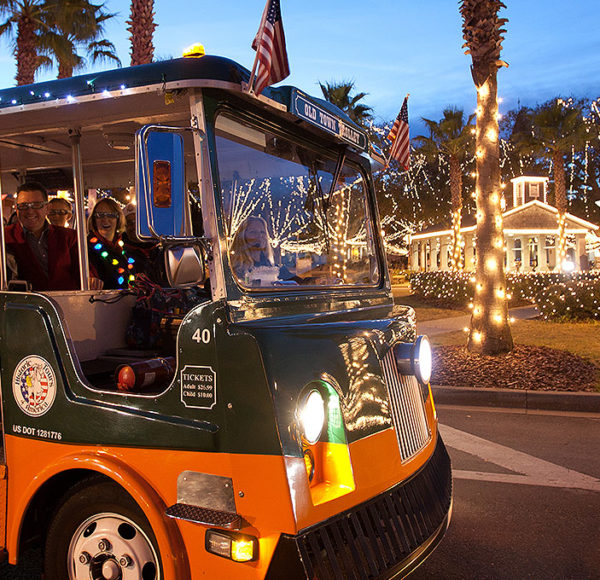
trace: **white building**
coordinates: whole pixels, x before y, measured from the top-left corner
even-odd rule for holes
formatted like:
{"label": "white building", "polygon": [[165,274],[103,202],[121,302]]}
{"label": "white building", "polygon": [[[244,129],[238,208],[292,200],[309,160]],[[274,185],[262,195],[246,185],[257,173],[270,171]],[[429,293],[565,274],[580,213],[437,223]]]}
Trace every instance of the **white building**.
{"label": "white building", "polygon": [[[557,209],[547,203],[547,177],[522,176],[512,179],[512,207],[503,213],[503,225],[506,249],[505,268],[507,272],[541,272],[558,271],[556,260],[556,250],[558,243]],[[450,229],[442,229],[434,226],[412,235],[409,246],[409,268],[414,271],[450,270],[451,243],[452,233]],[[596,252],[588,250],[593,244],[597,246],[600,239],[596,236],[600,227],[567,212],[566,216],[567,260],[569,267],[575,270],[587,270],[594,261],[598,267],[599,259]],[[476,248],[476,221],[474,216],[465,216],[462,221],[461,233],[463,242],[463,262],[467,271],[475,270]]]}

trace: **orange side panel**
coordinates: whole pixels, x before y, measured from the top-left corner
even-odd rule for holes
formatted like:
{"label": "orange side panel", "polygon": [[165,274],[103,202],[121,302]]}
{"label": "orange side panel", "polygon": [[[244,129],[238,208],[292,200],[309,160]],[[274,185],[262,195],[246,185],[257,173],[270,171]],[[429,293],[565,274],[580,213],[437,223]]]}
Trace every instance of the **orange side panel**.
{"label": "orange side panel", "polygon": [[[437,422],[432,404],[428,402],[426,410],[433,437],[424,450],[410,461],[401,464],[395,431],[391,428],[349,445],[352,473],[356,486],[354,491],[318,505],[312,505],[304,459],[275,456],[225,454],[133,448],[71,445],[6,435],[5,450],[9,474],[6,518],[7,546],[11,563],[15,563],[23,515],[37,490],[51,477],[68,469],[88,469],[105,474],[124,487],[138,502],[151,524],[159,544],[166,580],[180,580],[206,578],[261,578],[265,575],[280,534],[285,533],[293,534],[369,499],[409,477],[425,463],[434,449],[437,438]],[[177,477],[186,470],[232,477],[237,511],[245,521],[241,532],[259,537],[260,559],[256,562],[241,564],[207,553],[204,547],[206,526],[181,520],[174,520],[164,515],[165,508],[177,502]],[[6,485],[6,479],[0,479],[0,485]]]}
{"label": "orange side panel", "polygon": [[[296,530],[282,457],[276,456],[242,456],[162,450],[78,446],[29,439],[8,435],[6,439],[6,455],[9,468],[7,522],[9,561],[15,564],[22,519],[32,498],[43,483],[55,475],[69,469],[88,469],[105,474],[121,485],[135,498],[150,522],[159,544],[166,580],[182,580],[190,578],[255,578],[264,576],[281,531],[293,534]],[[163,514],[166,507],[177,502],[177,477],[184,470],[190,470],[233,477],[237,511],[248,523],[241,531],[259,537],[261,559],[257,562],[241,564],[207,553],[204,548],[204,534],[207,526],[171,519]]]}
{"label": "orange side panel", "polygon": [[0,465],[0,549],[4,549],[6,546],[6,518],[7,496],[6,465]]}

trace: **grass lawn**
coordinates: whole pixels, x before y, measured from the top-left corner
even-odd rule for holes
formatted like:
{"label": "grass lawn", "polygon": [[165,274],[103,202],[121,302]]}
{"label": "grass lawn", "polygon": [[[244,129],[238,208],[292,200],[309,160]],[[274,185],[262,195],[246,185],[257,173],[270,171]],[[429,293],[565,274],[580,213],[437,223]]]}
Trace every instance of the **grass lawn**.
{"label": "grass lawn", "polygon": [[[585,323],[557,323],[534,319],[535,320],[520,320],[510,325],[514,342],[519,344],[537,346],[544,346],[560,350],[564,350],[580,356],[600,366],[600,323],[595,322]],[[466,336],[463,330],[431,336],[430,339],[434,346],[453,345],[464,345],[466,341]]]}
{"label": "grass lawn", "polygon": [[442,308],[433,306],[418,296],[410,294],[400,293],[394,292],[394,301],[396,305],[411,306],[416,311],[417,320],[422,321],[431,320],[454,317],[470,314],[469,310]]}

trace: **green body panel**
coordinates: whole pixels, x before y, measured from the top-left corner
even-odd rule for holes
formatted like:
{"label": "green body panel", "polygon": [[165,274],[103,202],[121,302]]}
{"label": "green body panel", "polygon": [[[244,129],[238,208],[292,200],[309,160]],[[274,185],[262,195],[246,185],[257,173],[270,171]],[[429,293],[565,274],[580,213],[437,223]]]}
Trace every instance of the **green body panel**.
{"label": "green body panel", "polygon": [[344,321],[335,321],[336,316],[306,314],[237,324],[232,327],[251,333],[256,339],[264,358],[264,364],[273,394],[276,416],[279,423],[283,454],[300,457],[302,447],[298,439],[299,429],[289,427],[297,425],[296,409],[303,394],[311,384],[325,381],[337,391],[348,442],[350,443],[392,426],[387,388],[382,375],[380,360],[394,343],[401,340],[410,341],[414,339],[414,328],[408,321],[391,318],[377,320],[361,318],[362,311],[346,312]]}
{"label": "green body panel", "polygon": [[[289,314],[280,303],[279,316],[241,322],[231,322],[224,302],[204,302],[190,311],[180,327],[177,344],[177,370],[174,382],[159,395],[141,396],[96,390],[88,386],[80,371],[65,337],[56,305],[42,295],[2,293],[0,299],[2,384],[6,432],[36,437],[41,429],[45,438],[59,437],[48,433],[59,433],[62,443],[162,448],[214,452],[300,455],[296,410],[303,389],[310,383],[324,379],[337,390],[349,443],[391,426],[385,385],[382,378],[379,360],[394,341],[414,339],[414,326],[405,319],[384,318],[377,320],[364,317],[372,310],[358,308],[351,311],[317,314],[307,313],[311,304],[304,303],[304,314]],[[50,409],[42,416],[30,417],[18,407],[13,390],[14,374],[21,360],[33,355],[46,359],[56,376],[56,398]],[[182,370],[214,371],[216,393],[210,409],[186,404],[182,382]],[[206,343],[192,338],[197,330],[209,329],[210,339]],[[301,309],[296,302],[292,311]]]}
{"label": "green body panel", "polygon": [[[1,359],[4,420],[6,433],[30,433],[35,437],[38,429],[60,433],[62,442],[70,443],[180,449],[214,452],[241,452],[280,453],[270,397],[255,344],[246,337],[230,337],[226,331],[222,303],[205,303],[192,310],[182,323],[178,340],[178,366],[174,382],[160,395],[140,396],[111,392],[101,392],[88,386],[74,360],[74,354],[67,343],[55,305],[43,295],[0,293]],[[25,358],[34,355],[44,358],[54,371],[56,378],[56,398],[50,409],[42,416],[30,417],[18,407],[13,392],[13,376],[18,365]],[[182,401],[181,371],[186,365],[213,369],[216,376],[216,403],[212,409],[186,407]],[[240,435],[236,417],[240,413],[251,413],[255,420],[252,438]],[[212,338],[207,345],[191,339],[197,328],[210,330]],[[252,397],[244,394],[247,383],[252,384]]]}

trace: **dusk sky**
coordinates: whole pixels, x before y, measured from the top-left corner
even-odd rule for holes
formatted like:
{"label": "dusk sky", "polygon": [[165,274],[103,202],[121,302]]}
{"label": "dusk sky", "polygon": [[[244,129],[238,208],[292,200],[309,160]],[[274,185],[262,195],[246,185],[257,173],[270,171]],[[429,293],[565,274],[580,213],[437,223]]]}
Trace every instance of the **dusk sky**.
{"label": "dusk sky", "polygon": [[[463,54],[461,21],[457,0],[371,0],[367,2],[355,0],[281,0],[291,73],[285,84],[293,84],[312,94],[321,95],[317,82],[353,80],[358,91],[369,93],[363,102],[373,107],[377,120],[389,120],[395,117],[406,93],[410,93],[409,116],[413,127],[422,115],[438,121],[445,106],[452,105],[471,113],[475,107],[475,93],[469,69],[471,58]],[[499,95],[503,98],[501,112],[523,105],[534,105],[556,96],[575,96],[600,97],[600,0],[504,0],[507,7],[500,15],[509,19],[502,57],[511,66],[499,72]],[[195,42],[204,43],[207,53],[229,57],[251,69],[254,55],[250,45],[256,32],[264,5],[264,0],[227,0],[213,1],[155,0],[157,28],[155,34],[156,57],[179,57],[185,47]],[[129,44],[125,21],[129,15],[129,0],[105,0],[108,10],[119,13],[105,34],[116,46],[124,66],[129,64]],[[2,88],[14,84],[15,67],[9,46],[4,40],[0,45],[0,79]],[[51,72],[38,76],[40,80],[56,76]],[[105,64],[93,68],[111,68]]]}

